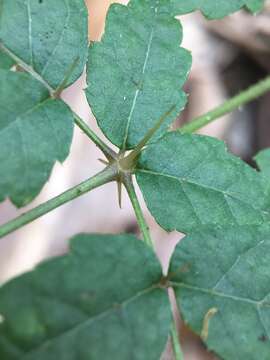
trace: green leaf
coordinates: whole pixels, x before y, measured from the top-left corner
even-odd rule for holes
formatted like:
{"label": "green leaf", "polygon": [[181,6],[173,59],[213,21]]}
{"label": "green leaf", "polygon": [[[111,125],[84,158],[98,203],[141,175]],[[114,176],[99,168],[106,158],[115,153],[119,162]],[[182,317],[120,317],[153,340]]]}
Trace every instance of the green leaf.
{"label": "green leaf", "polygon": [[169,277],[174,288],[178,304],[181,308],[181,312],[185,322],[198,334],[200,334],[209,349],[214,351],[224,360],[252,359],[268,360],[270,351],[270,288],[269,275],[270,253],[270,227],[262,227],[250,226],[248,227],[236,227],[220,229],[202,229],[184,238],[177,247],[172,259]]}
{"label": "green leaf", "polygon": [[186,134],[182,135],[178,132],[170,132],[154,144],[150,145],[142,152],[137,166],[136,177],[150,211],[160,225],[168,231],[177,230],[185,233],[202,225],[211,224],[223,225],[228,224],[258,224],[269,218],[269,212],[267,212],[269,193],[269,188],[261,174],[257,172],[239,159],[227,152],[223,142],[210,137]]}
{"label": "green leaf", "polygon": [[261,11],[264,5],[265,0],[247,0],[246,3],[247,8],[252,12],[255,13]]}
{"label": "green leaf", "polygon": [[216,19],[224,17],[232,13],[237,11],[246,6],[251,12],[257,12],[261,10],[263,6],[264,0],[201,0],[169,0],[169,6],[171,13],[175,15],[179,15],[188,13],[192,12],[196,10],[201,10],[206,17],[210,19]]}
{"label": "green leaf", "polygon": [[1,0],[0,4],[1,8],[0,17],[0,47],[4,48],[10,55],[31,67],[50,87],[55,88],[64,80],[73,62],[78,60],[77,66],[74,70],[72,75],[66,85],[71,84],[82,72],[86,61],[88,44],[87,23],[87,11],[83,0],[29,0],[25,1],[17,0]]}
{"label": "green leaf", "polygon": [[270,171],[270,149],[266,149],[261,151],[255,156],[255,159],[258,165],[264,176],[268,177],[268,181],[269,181]]}
{"label": "green leaf", "polygon": [[14,63],[11,58],[7,56],[7,55],[0,51],[0,69],[7,69],[7,70],[11,68],[12,67]]}
{"label": "green leaf", "polygon": [[57,359],[74,360],[141,359],[158,360],[164,348],[169,334],[171,317],[169,302],[166,289],[160,288],[161,268],[152,250],[132,236],[126,235],[79,235],[72,240],[70,254],[50,261],[39,266],[35,270],[9,282],[0,289],[0,312],[2,320],[0,327],[0,358],[7,360],[53,360]]}
{"label": "green leaf", "polygon": [[23,206],[30,202],[40,191],[50,174],[52,168],[56,160],[63,162],[68,155],[73,133],[73,119],[72,114],[67,106],[60,100],[48,99],[48,92],[43,86],[29,75],[24,73],[15,73],[10,71],[0,70],[0,83],[5,85],[0,87],[0,166],[1,170],[0,185],[0,201],[4,200],[6,197],[10,197],[11,201],[18,206]]}
{"label": "green leaf", "polygon": [[127,6],[116,4],[111,6],[107,17],[105,34],[100,42],[92,43],[89,50],[89,57],[87,69],[88,73],[88,86],[86,93],[90,105],[99,125],[110,141],[122,149],[129,149],[135,147],[144,136],[156,123],[159,118],[175,104],[175,109],[158,131],[156,137],[165,132],[168,127],[185,105],[186,97],[182,87],[185,82],[190,68],[191,60],[190,53],[179,46],[182,40],[182,31],[180,23],[166,12],[162,10],[164,1],[158,2],[154,0],[131,0]]}
{"label": "green leaf", "polygon": [[40,191],[50,174],[52,168],[56,160],[63,162],[68,155],[73,133],[73,119],[71,111],[62,101],[49,99],[50,95],[72,83],[82,73],[86,60],[88,48],[87,12],[84,0],[29,0],[25,1],[13,0],[1,0],[0,25],[0,67],[8,68],[7,62],[7,56],[14,62],[21,66],[28,74],[0,71],[0,166],[1,170],[0,187],[0,201],[9,197],[16,206],[23,206],[30,202]]}

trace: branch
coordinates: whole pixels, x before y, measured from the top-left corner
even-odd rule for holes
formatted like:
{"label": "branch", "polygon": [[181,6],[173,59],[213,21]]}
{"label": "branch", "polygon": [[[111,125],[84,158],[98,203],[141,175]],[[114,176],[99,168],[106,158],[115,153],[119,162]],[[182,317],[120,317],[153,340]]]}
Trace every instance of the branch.
{"label": "branch", "polygon": [[75,121],[76,125],[88,136],[103,153],[109,161],[116,159],[117,155],[114,151],[103,142],[91,129],[77,114],[73,112],[73,114]]}
{"label": "branch", "polygon": [[144,239],[145,243],[151,247],[153,247],[153,243],[150,235],[148,226],[144,217],[143,212],[140,206],[131,177],[126,177],[123,182],[124,184],[135,212],[138,223],[139,226],[143,236],[143,241]]}
{"label": "branch", "polygon": [[196,118],[179,129],[177,130],[183,133],[192,133],[198,130],[217,119],[235,110],[249,102],[257,98],[270,91],[270,75],[263,80],[252,86],[238,95],[228,100],[221,105],[203,115]]}
{"label": "branch", "polygon": [[102,171],[93,177],[70,189],[56,197],[46,202],[27,212],[5,224],[0,227],[0,238],[1,238],[10,233],[11,233],[29,223],[53,210],[70,201],[96,188],[114,180],[116,178],[118,171],[117,167],[111,165],[106,168]]}

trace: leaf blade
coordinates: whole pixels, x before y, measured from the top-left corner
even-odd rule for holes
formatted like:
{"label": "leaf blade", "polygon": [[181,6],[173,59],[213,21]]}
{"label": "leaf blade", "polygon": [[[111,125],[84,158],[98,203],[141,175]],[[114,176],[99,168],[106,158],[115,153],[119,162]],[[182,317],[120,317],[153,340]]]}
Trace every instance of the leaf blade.
{"label": "leaf blade", "polygon": [[[64,79],[69,68],[76,58],[80,59],[67,85],[75,81],[81,74],[86,61],[88,44],[87,33],[87,11],[83,0],[61,0],[56,2],[52,0],[34,2],[30,0],[23,2],[16,0],[3,0],[1,4],[0,41],[8,50],[39,74],[52,88],[56,88]],[[11,36],[11,34],[16,34],[18,27],[20,30],[20,36]]]}
{"label": "leaf blade", "polygon": [[68,156],[73,134],[73,119],[72,114],[68,107],[60,100],[49,99],[47,90],[38,82],[29,75],[24,73],[16,73],[8,71],[0,70],[0,81],[6,84],[0,88],[0,146],[1,150],[0,155],[0,163],[2,175],[0,181],[0,202],[9,197],[14,204],[19,207],[23,206],[30,202],[40,191],[50,175],[53,166],[56,161],[63,162]]}
{"label": "leaf blade", "polygon": [[9,70],[14,64],[13,62],[7,55],[0,51],[0,69],[4,69]]}
{"label": "leaf blade", "polygon": [[176,104],[176,109],[161,128],[157,135],[158,136],[165,131],[185,105],[185,95],[181,88],[185,82],[190,66],[191,59],[187,51],[179,47],[182,39],[182,32],[179,22],[161,11],[162,7],[154,1],[133,1],[126,6],[115,4],[111,6],[107,17],[105,34],[100,43],[93,43],[90,47],[88,65],[88,86],[86,93],[89,103],[101,129],[111,142],[123,149],[129,149],[135,147],[157,120],[172,106]]}
{"label": "leaf blade", "polygon": [[269,218],[269,208],[268,204],[269,190],[265,185],[265,181],[262,176],[243,162],[227,152],[223,143],[213,138],[188,134],[182,135],[177,132],[170,132],[162,137],[159,141],[148,146],[141,154],[136,171],[136,178],[144,196],[148,208],[159,224],[167,231],[177,230],[186,233],[201,225],[252,224],[258,224]]}
{"label": "leaf blade", "polygon": [[[6,320],[0,326],[0,354],[6,351],[1,339],[6,336],[12,344],[19,345],[22,352],[19,358],[24,360],[64,358],[68,360],[83,359],[110,359],[113,355],[120,359],[135,358],[156,359],[161,353],[166,342],[170,327],[170,308],[166,291],[156,287],[161,277],[161,268],[152,251],[132,236],[96,235],[81,234],[72,240],[72,251],[70,255],[57,258],[41,265],[34,271],[12,281],[0,289],[0,312]],[[11,294],[15,295],[18,290],[20,294],[20,307],[9,301]],[[5,359],[9,360],[11,355],[8,351]],[[133,277],[135,270],[137,275]]]}
{"label": "leaf blade", "polygon": [[254,157],[254,159],[257,163],[261,171],[264,176],[269,177],[270,173],[270,149],[265,149],[261,151]]}
{"label": "leaf blade", "polygon": [[172,15],[181,15],[195,11],[199,10],[209,19],[219,19],[238,11],[244,7],[255,13],[263,9],[264,0],[221,0],[217,1],[211,0],[192,0],[188,1],[184,0],[173,0],[170,2],[171,10]]}
{"label": "leaf blade", "polygon": [[[183,317],[196,333],[201,334],[206,329],[204,340],[209,348],[225,359],[232,359],[245,358],[254,359],[258,356],[262,359],[267,359],[270,347],[269,336],[270,324],[268,320],[270,311],[269,298],[268,266],[269,262],[268,250],[270,245],[269,239],[270,231],[269,226],[244,226],[242,227],[234,227],[201,229],[183,239],[177,247],[172,259],[170,272],[178,303],[181,307]],[[212,317],[205,319],[210,309],[216,309],[212,313]],[[181,271],[184,265],[188,271]],[[207,328],[204,326],[208,320]]]}

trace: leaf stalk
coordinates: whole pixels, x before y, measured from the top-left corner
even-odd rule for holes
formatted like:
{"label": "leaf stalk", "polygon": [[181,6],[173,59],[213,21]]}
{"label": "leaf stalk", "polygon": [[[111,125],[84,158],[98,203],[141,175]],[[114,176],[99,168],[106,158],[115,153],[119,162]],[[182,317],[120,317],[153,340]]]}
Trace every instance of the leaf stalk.
{"label": "leaf stalk", "polygon": [[175,357],[175,360],[184,360],[184,358],[181,347],[179,339],[178,333],[175,322],[174,323],[174,319],[172,322],[171,331],[171,336],[173,349]]}
{"label": "leaf stalk", "polygon": [[134,186],[131,176],[126,176],[123,181],[123,183],[126,189],[133,207],[137,220],[139,226],[143,237],[143,239],[147,245],[153,248],[153,243],[150,235],[149,228],[144,217],[143,212],[140,205]]}
{"label": "leaf stalk", "polygon": [[270,91],[270,75],[263,80],[250,87],[234,97],[226,101],[222,104],[207,113],[195,118],[191,121],[179,129],[177,130],[183,133],[192,133],[198,130],[212,122],[217,119],[231,112],[252,101]]}
{"label": "leaf stalk", "polygon": [[[74,70],[77,64],[79,59],[77,57],[74,61],[70,66],[64,79],[57,89],[55,89],[41,76],[35,70],[35,69],[27,64],[15,54],[7,48],[4,44],[0,42],[0,50],[4,52],[7,55],[26,72],[32,76],[32,77],[38,81],[48,90],[50,97],[54,99],[60,97],[61,93],[67,85],[68,81]],[[88,137],[91,140],[97,145],[107,158],[109,160],[116,159],[116,153],[105,144],[89,127],[78,115],[71,110],[73,114],[76,124]]]}
{"label": "leaf stalk", "polygon": [[85,134],[103,153],[110,163],[113,163],[117,158],[117,154],[96,135],[96,134],[74,111],[73,113],[74,118],[76,124]]}

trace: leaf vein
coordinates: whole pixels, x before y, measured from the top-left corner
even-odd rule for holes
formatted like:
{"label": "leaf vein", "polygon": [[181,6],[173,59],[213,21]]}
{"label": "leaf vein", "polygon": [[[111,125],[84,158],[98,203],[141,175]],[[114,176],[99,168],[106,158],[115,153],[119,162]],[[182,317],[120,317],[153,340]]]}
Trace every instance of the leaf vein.
{"label": "leaf vein", "polygon": [[263,214],[267,214],[270,212],[264,211],[259,208],[253,207],[255,206],[249,203],[248,203],[242,199],[238,198],[235,194],[229,193],[221,189],[215,188],[211,186],[206,185],[197,183],[194,181],[192,181],[183,177],[179,177],[163,173],[156,172],[156,171],[146,169],[138,168],[136,173],[140,173],[139,172],[148,174],[156,176],[160,176],[165,177],[184,182],[206,189],[211,190],[215,192],[221,193],[232,198],[233,199],[238,201],[248,206],[257,211],[259,211]]}
{"label": "leaf vein", "polygon": [[215,297],[219,297],[235,301],[243,302],[251,304],[255,306],[260,306],[268,308],[270,308],[270,304],[265,302],[263,302],[260,300],[255,300],[244,297],[237,296],[224,293],[220,291],[215,291],[214,292],[212,288],[204,288],[184,283],[170,282],[173,288],[174,287],[184,288],[199,292],[205,293],[210,295],[211,296]]}
{"label": "leaf vein", "polygon": [[[128,117],[126,129],[123,144],[123,149],[127,148],[126,147],[126,144],[131,121],[135,108],[138,97],[141,90],[141,89],[142,88],[138,87],[135,92],[130,112]],[[150,53],[153,40],[154,30],[154,24],[151,30],[148,42],[146,53],[143,66],[142,73],[142,77],[141,81],[142,81],[147,65],[149,58]]]}
{"label": "leaf vein", "polygon": [[71,14],[69,5],[67,1],[68,0],[64,0],[67,10],[67,15],[61,34],[58,39],[57,43],[54,48],[50,55],[51,56],[48,56],[47,60],[42,70],[41,71],[41,76],[44,76],[45,73],[60,43],[63,38],[65,32],[68,27],[69,19],[70,21],[70,16]]}
{"label": "leaf vein", "polygon": [[153,285],[141,291],[136,294],[132,297],[126,300],[119,304],[111,306],[110,308],[86,320],[66,331],[49,339],[45,342],[29,351],[22,356],[21,360],[27,360],[28,356],[33,354],[37,351],[38,351],[44,347],[48,347],[48,345],[52,342],[57,339],[59,339],[65,335],[72,333],[75,331],[78,331],[86,326],[90,325],[90,324],[98,319],[102,318],[109,314],[111,312],[115,311],[117,308],[122,310],[121,308],[125,306],[134,301],[141,296],[143,296],[157,288],[157,285]]}

